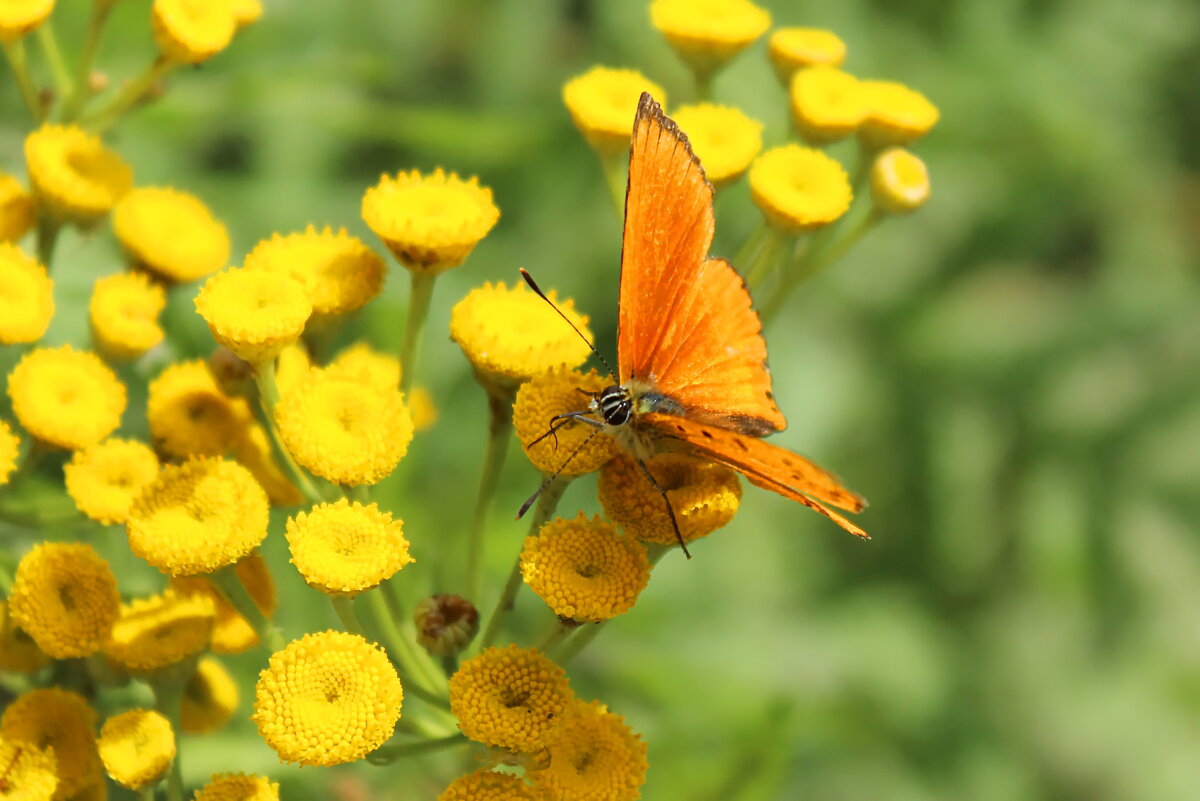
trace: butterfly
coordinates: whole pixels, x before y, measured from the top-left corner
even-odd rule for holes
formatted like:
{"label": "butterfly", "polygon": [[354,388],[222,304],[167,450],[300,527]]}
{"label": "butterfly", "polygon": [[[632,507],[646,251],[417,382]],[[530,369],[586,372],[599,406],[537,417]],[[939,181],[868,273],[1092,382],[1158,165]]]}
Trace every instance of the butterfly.
{"label": "butterfly", "polygon": [[[714,233],[713,189],[686,136],[648,93],[642,93],[634,121],[627,186],[619,290],[617,383],[596,393],[586,409],[557,416],[551,427],[579,420],[616,439],[662,496],[680,544],[687,553],[668,496],[644,465],[648,457],[665,450],[683,451],[735,470],[754,484],[820,512],[851,533],[866,538],[866,532],[831,507],[857,513],[865,507],[865,499],[843,486],[835,476],[800,455],[761,439],[785,428],[786,422],[774,399],[761,323],[743,279],[728,261],[708,256]],[[534,290],[545,297],[527,273],[521,272]]]}

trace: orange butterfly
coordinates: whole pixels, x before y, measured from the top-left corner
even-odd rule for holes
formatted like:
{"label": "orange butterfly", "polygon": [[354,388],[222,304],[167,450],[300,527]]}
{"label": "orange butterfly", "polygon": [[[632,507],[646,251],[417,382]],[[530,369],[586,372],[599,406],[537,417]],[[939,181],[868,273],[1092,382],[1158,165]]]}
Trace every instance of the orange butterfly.
{"label": "orange butterfly", "polygon": [[[805,458],[759,439],[785,427],[786,422],[773,398],[761,323],[742,278],[727,261],[707,256],[714,234],[713,189],[687,138],[648,93],[642,93],[634,122],[626,200],[620,285],[618,344],[619,383],[599,392],[584,411],[560,415],[561,425],[579,419],[617,438],[663,497],[682,547],[683,543],[668,497],[644,465],[645,459],[658,451],[682,449],[740,472],[751,482],[822,513],[853,534],[866,538],[866,532],[828,506],[856,513],[864,508],[865,500],[842,485],[837,478]],[[534,290],[542,294],[525,271],[521,271]]]}

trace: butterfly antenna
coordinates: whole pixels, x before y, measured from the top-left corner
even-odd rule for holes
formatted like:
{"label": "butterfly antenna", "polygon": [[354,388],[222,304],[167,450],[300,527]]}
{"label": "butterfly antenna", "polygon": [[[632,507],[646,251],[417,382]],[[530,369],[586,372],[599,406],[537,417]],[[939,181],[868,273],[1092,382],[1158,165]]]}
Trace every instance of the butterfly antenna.
{"label": "butterfly antenna", "polygon": [[551,306],[583,340],[602,363],[611,375],[617,375],[604,357],[587,337],[557,306],[540,288],[529,273],[523,268],[519,268],[520,273],[528,285],[537,295]]}
{"label": "butterfly antenna", "polygon": [[602,429],[596,428],[572,451],[557,469],[543,480],[537,489],[521,506],[516,515],[517,520],[521,519],[528,511],[539,496],[560,474],[579,453]]}
{"label": "butterfly antenna", "polygon": [[635,455],[633,457],[643,474],[663,499],[678,543],[682,551],[689,560],[692,558],[681,533],[673,507],[667,494],[651,473],[642,459]]}

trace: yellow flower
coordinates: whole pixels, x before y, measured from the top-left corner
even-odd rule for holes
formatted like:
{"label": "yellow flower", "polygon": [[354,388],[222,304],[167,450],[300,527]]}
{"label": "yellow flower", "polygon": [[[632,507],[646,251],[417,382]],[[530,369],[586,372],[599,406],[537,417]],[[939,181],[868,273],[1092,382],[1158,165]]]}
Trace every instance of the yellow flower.
{"label": "yellow flower", "polygon": [[731,184],[744,173],[761,150],[763,125],[734,107],[704,103],[677,108],[672,117],[681,130],[685,132],[710,181],[718,188]]}
{"label": "yellow flower", "polygon": [[700,75],[711,75],[742,50],[753,43],[768,30],[771,23],[771,13],[746,0],[655,0],[649,5],[652,24],[667,40],[686,63]]}
{"label": "yellow flower", "polygon": [[292,277],[305,287],[315,315],[340,314],[358,309],[377,296],[382,289],[386,268],[382,259],[359,239],[340,229],[335,233],[329,226],[319,231],[311,224],[304,232],[275,236],[259,243],[245,258],[244,267],[248,270],[263,270]]}
{"label": "yellow flower", "polygon": [[239,17],[235,14],[231,0],[204,0],[200,3],[193,0],[154,0],[152,8],[152,24],[154,37],[165,57],[174,62],[189,64],[202,62],[215,55],[227,47],[237,29]]}
{"label": "yellow flower", "polygon": [[274,358],[288,345],[299,338],[312,311],[308,294],[301,283],[288,275],[261,270],[231,269],[217,274],[206,281],[195,299],[196,310],[206,321],[216,341],[227,347],[240,357],[253,364]]}
{"label": "yellow flower", "polygon": [[842,39],[831,31],[822,29],[797,27],[779,28],[770,35],[768,42],[768,55],[779,78],[787,86],[795,71],[807,67],[821,65],[840,68],[846,56],[846,46]]}
{"label": "yellow flower", "polygon": [[379,183],[367,190],[362,200],[362,216],[367,225],[385,242],[397,259],[408,269],[435,273],[459,266],[499,220],[499,211],[494,203],[492,189],[480,185],[475,177],[465,181],[453,172],[448,174],[440,168],[425,177],[417,171],[400,172],[394,177],[384,174]]}
{"label": "yellow flower", "polygon": [[794,72],[790,84],[790,99],[793,118],[798,130],[804,138],[815,144],[824,144],[840,140],[854,133],[862,123],[867,112],[866,98],[859,79],[833,66],[813,66]]}
{"label": "yellow flower", "polygon": [[7,483],[12,473],[16,470],[20,449],[20,440],[6,421],[0,420],[0,487]]}
{"label": "yellow flower", "polygon": [[520,777],[510,774],[495,772],[488,768],[481,768],[454,781],[439,795],[437,801],[549,801],[540,790],[528,784]]}
{"label": "yellow flower", "polygon": [[900,83],[888,81],[863,81],[862,86],[866,97],[867,113],[860,130],[863,140],[875,147],[882,147],[890,145],[906,145],[919,139],[929,132],[939,119],[939,110],[923,94]]}
{"label": "yellow flower", "polygon": [[205,656],[200,659],[195,672],[186,683],[183,691],[181,711],[181,730],[187,733],[211,733],[224,727],[230,721],[238,706],[238,685],[226,668],[215,657]]}
{"label": "yellow flower", "polygon": [[38,544],[22,558],[17,568],[9,600],[9,611],[15,623],[27,632],[46,654],[59,659],[89,656],[99,650],[118,616],[120,604],[116,579],[107,562],[89,544],[56,542]]}
{"label": "yellow flower", "polygon": [[894,147],[886,150],[878,155],[872,165],[870,176],[872,197],[877,207],[888,214],[899,215],[910,213],[923,205],[930,197],[930,182],[926,166],[920,158],[903,148]]}
{"label": "yellow flower", "polygon": [[0,171],[0,242],[15,242],[31,228],[36,220],[36,205],[33,197],[14,176]]}
{"label": "yellow flower", "polygon": [[51,662],[51,658],[40,649],[30,635],[16,623],[8,610],[8,602],[0,600],[0,670],[27,673],[33,673]]}
{"label": "yellow flower", "polygon": [[422,599],[414,608],[414,621],[417,632],[416,637],[419,644],[430,654],[443,657],[457,654],[464,650],[478,632],[480,615],[472,602],[457,595],[439,594]]}
{"label": "yellow flower", "polygon": [[253,775],[228,773],[214,775],[207,784],[195,794],[194,801],[279,801],[279,785],[264,777]]}
{"label": "yellow flower", "polygon": [[374,386],[382,390],[394,390],[400,385],[401,367],[398,357],[374,350],[366,342],[358,342],[340,352],[326,367],[326,373],[357,381]]}
{"label": "yellow flower", "polygon": [[310,587],[331,595],[353,595],[372,588],[393,575],[412,561],[401,521],[392,519],[391,513],[381,511],[374,502],[366,506],[343,498],[335,502],[317,505],[308,513],[300,512],[287,521],[286,534],[292,556],[291,560]]}
{"label": "yellow flower", "polygon": [[231,397],[221,390],[207,363],[202,359],[173,363],[148,384],[147,412],[151,434],[156,445],[171,456],[184,457],[195,455],[220,456],[240,443],[252,418],[248,402],[242,398]]}
{"label": "yellow flower", "polygon": [[[646,461],[647,468],[667,493],[684,541],[689,542],[707,535],[729,523],[738,509],[741,497],[741,487],[735,473],[725,467],[682,454],[659,454]],[[626,535],[644,542],[672,545],[678,542],[662,498],[632,459],[622,456],[604,466],[598,484],[598,496],[606,516],[623,529]]]}
{"label": "yellow flower", "polygon": [[276,420],[285,446],[299,464],[314,474],[335,483],[351,486],[376,483],[391,473],[406,452],[414,431],[411,417],[398,390],[387,391],[320,370],[313,370],[305,382],[283,396],[275,411]]}
{"label": "yellow flower", "polygon": [[89,320],[93,341],[98,351],[111,360],[128,360],[136,358],[160,343],[165,335],[157,319],[166,304],[165,290],[141,272],[129,272],[98,279],[94,284],[89,306]]}
{"label": "yellow flower", "polygon": [[101,769],[94,732],[98,717],[83,696],[77,693],[57,688],[31,690],[21,695],[8,706],[0,720],[0,736],[9,741],[24,742],[53,752],[57,765],[58,784],[53,795],[54,801],[64,801],[86,787]]}
{"label": "yellow flower", "polygon": [[11,43],[40,26],[53,10],[55,4],[55,0],[6,0],[0,7],[0,43]]}
{"label": "yellow flower", "polygon": [[[211,648],[214,652],[230,654],[243,652],[258,645],[260,639],[249,623],[206,576],[178,577],[171,578],[171,587],[181,594],[200,594],[209,597],[215,605],[216,619],[211,641]],[[278,602],[274,582],[266,562],[257,549],[237,562],[235,569],[238,578],[246,589],[260,612],[269,619],[274,613]]]}
{"label": "yellow flower", "polygon": [[[458,343],[474,368],[486,376],[511,384],[527,381],[534,376],[563,365],[571,369],[582,364],[591,353],[587,344],[550,306],[522,283],[508,289],[504,283],[486,284],[473,290],[452,308],[450,326],[451,339]],[[590,339],[587,317],[578,313],[570,299],[558,301],[555,292],[550,292],[548,296],[577,328]]]}
{"label": "yellow flower", "polygon": [[76,451],[64,468],[65,487],[76,505],[86,516],[107,525],[125,523],[134,499],[158,476],[159,462],[153,450],[143,443],[132,440],[110,438],[100,443]]}
{"label": "yellow flower", "polygon": [[793,144],[767,150],[751,166],[750,179],[752,198],[771,225],[787,233],[797,233],[826,225],[840,218],[849,208],[852,198],[850,183],[843,166],[823,152]]}
{"label": "yellow flower", "polygon": [[256,422],[251,422],[234,448],[234,458],[249,470],[265,491],[271,504],[275,506],[296,506],[303,500],[303,496],[283,471],[276,461],[271,442],[265,428]]}
{"label": "yellow flower", "polygon": [[415,432],[430,429],[436,422],[438,418],[438,411],[430,392],[425,387],[414,387],[410,393],[409,404]]}
{"label": "yellow flower", "polygon": [[170,589],[159,595],[136,599],[128,604],[122,604],[121,613],[104,648],[106,656],[114,662],[130,670],[141,672],[155,671],[179,662],[204,650],[209,644],[215,620],[215,605],[210,597],[198,594],[182,594]]}
{"label": "yellow flower", "polygon": [[108,801],[108,785],[102,768],[98,768],[91,776],[87,777],[85,787],[65,801]]}
{"label": "yellow flower", "polygon": [[146,709],[133,709],[109,718],[102,727],[98,743],[100,757],[109,776],[123,787],[138,790],[155,783],[164,776],[176,754],[175,735],[167,718],[157,711]]}
{"label": "yellow flower", "polygon": [[574,697],[563,670],[538,651],[510,645],[506,648],[490,647],[464,662],[450,680],[451,712],[458,718],[460,730],[469,738],[486,745],[524,753],[534,752],[548,745],[558,733],[564,712]]}
{"label": "yellow flower", "polygon": [[595,701],[588,703],[576,700],[567,711],[560,736],[550,744],[547,766],[529,774],[535,786],[554,798],[568,798],[578,801],[634,801],[639,798],[648,767],[645,742],[625,724],[622,717],[611,713],[602,705]]}
{"label": "yellow flower", "polygon": [[636,70],[596,66],[569,81],[563,87],[563,100],[575,124],[590,145],[602,155],[618,154],[628,149],[632,135],[633,121],[642,92],[648,92],[665,107],[666,91]]}
{"label": "yellow flower", "polygon": [[564,477],[578,476],[597,470],[620,451],[614,439],[584,423],[570,422],[558,429],[557,433],[536,441],[550,430],[553,415],[586,409],[587,397],[579,391],[597,393],[612,382],[593,371],[586,374],[561,368],[543,374],[522,385],[517,394],[513,409],[514,428],[526,455],[537,469],[545,473],[558,473]]}
{"label": "yellow flower", "polygon": [[52,748],[40,748],[29,742],[0,737],[0,765],[4,766],[0,779],[0,799],[7,801],[52,801],[58,785],[57,762]]}
{"label": "yellow flower", "polygon": [[75,125],[61,126],[47,123],[27,136],[24,147],[28,171],[35,194],[50,212],[59,218],[86,220],[102,215],[110,210],[132,185],[132,171],[119,155],[104,147],[100,139]]}
{"label": "yellow flower", "polygon": [[229,258],[230,242],[225,225],[214,217],[208,207],[195,195],[168,187],[141,187],[131,191],[121,199],[113,211],[114,232],[135,267],[148,270],[171,282],[191,282],[209,275],[225,267]]}
{"label": "yellow flower", "polygon": [[599,622],[628,611],[649,581],[650,567],[645,548],[630,536],[621,536],[613,525],[596,516],[590,519],[580,513],[574,520],[558,518],[544,525],[537,535],[526,538],[520,558],[522,575],[533,591],[542,598],[557,616],[581,622]]}
{"label": "yellow flower", "polygon": [[336,765],[361,759],[389,739],[400,716],[403,694],[400,680],[387,656],[381,650],[358,635],[332,630],[304,636],[271,656],[268,667],[261,672],[256,688],[255,710],[252,717],[261,736],[283,761],[309,765]]}
{"label": "yellow flower", "polygon": [[234,15],[239,29],[247,26],[260,19],[263,13],[263,7],[260,0],[232,0],[232,6]]}
{"label": "yellow flower", "polygon": [[34,343],[44,334],[54,313],[53,282],[42,265],[26,255],[15,245],[0,241],[0,344]]}
{"label": "yellow flower", "polygon": [[55,348],[38,348],[26,354],[8,376],[8,391],[15,415],[24,427],[38,439],[61,448],[75,449],[100,442],[118,427],[126,402],[125,388],[112,371],[93,353],[75,350],[68,345]]}
{"label": "yellow flower", "polygon": [[237,562],[260,544],[266,535],[268,519],[268,503],[265,493],[245,468],[234,462],[214,458],[192,457],[181,465],[168,465],[134,502],[127,525],[128,542],[133,553],[168,575],[183,576],[207,573]]}
{"label": "yellow flower", "polygon": [[307,379],[313,365],[307,350],[302,340],[298,340],[284,348],[277,358],[276,363],[276,380],[281,395],[286,395],[294,388]]}

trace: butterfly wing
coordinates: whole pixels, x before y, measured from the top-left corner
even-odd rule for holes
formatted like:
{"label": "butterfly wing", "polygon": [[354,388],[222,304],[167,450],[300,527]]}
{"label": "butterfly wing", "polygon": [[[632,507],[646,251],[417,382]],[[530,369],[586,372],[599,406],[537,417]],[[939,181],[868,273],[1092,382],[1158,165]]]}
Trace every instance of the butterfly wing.
{"label": "butterfly wing", "polygon": [[677,414],[761,437],[787,425],[772,396],[761,324],[742,279],[727,261],[707,258],[714,231],[713,190],[686,137],[647,92],[642,95],[635,120],[629,170],[621,270],[618,351],[620,382],[665,396],[665,405]]}

